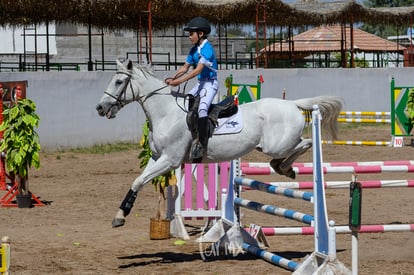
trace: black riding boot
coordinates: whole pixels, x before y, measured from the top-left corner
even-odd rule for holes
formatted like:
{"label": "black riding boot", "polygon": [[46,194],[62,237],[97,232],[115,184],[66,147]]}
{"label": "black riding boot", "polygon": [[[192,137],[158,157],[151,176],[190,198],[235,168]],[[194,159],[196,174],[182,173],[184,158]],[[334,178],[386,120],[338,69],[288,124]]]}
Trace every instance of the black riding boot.
{"label": "black riding boot", "polygon": [[208,117],[201,117],[203,118],[199,118],[198,125],[198,137],[193,143],[191,149],[190,155],[191,159],[195,162],[200,162],[202,158],[207,151],[208,140],[209,136],[208,125]]}

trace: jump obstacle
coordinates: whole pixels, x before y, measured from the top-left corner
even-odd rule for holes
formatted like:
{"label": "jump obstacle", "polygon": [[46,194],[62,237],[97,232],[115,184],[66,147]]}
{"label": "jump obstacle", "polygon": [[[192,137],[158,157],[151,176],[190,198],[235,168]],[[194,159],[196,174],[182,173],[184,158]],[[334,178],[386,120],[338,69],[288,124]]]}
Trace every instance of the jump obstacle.
{"label": "jump obstacle", "polygon": [[[362,169],[364,172],[373,171],[378,171],[378,173],[387,170],[390,172],[409,172],[409,167],[414,166],[414,160],[395,160],[391,161],[378,161],[356,162],[324,162],[322,167],[346,167],[345,169],[351,171],[355,169],[350,167],[359,167],[355,170],[361,172]],[[360,181],[363,188],[378,188],[401,187],[414,187],[414,180],[404,180],[376,180]],[[268,184],[285,188],[300,189],[311,189],[313,185],[313,182],[305,181],[300,182],[268,182]],[[269,163],[259,162],[242,162],[241,164],[242,170],[244,167],[257,168],[265,168],[262,170],[253,170],[257,173],[263,172],[267,174],[269,173],[268,169],[271,169]],[[349,188],[349,181],[326,181],[324,184],[325,188],[331,189],[345,189]],[[313,163],[294,163],[292,167],[312,167]],[[396,166],[393,168],[381,168],[387,166]],[[249,172],[249,169],[245,169],[244,172]],[[344,171],[338,170],[338,173]],[[366,168],[360,168],[362,167],[368,167]],[[329,174],[329,171],[325,172]]]}
{"label": "jump obstacle", "polygon": [[[382,161],[360,162],[341,162],[323,163],[324,173],[343,173],[347,172],[370,173],[393,172],[413,172],[412,168],[414,160],[398,160],[396,161]],[[397,232],[414,232],[414,224],[389,224],[387,225],[362,225],[357,233],[374,233]],[[311,235],[315,233],[312,227],[266,227],[261,229],[266,236],[283,235]],[[414,180],[370,180],[370,181],[360,181],[362,188],[409,187],[414,187]],[[268,163],[263,163],[245,162],[241,164],[243,175],[248,175],[268,174],[270,167]],[[280,188],[305,189],[312,189],[313,182],[305,182],[275,182],[263,183],[266,185],[261,188],[268,188],[275,187]],[[349,189],[349,181],[333,181],[324,183],[325,188],[340,189]],[[348,226],[335,226],[336,234],[345,234],[352,233]],[[311,163],[296,163],[292,166],[299,169],[304,168],[310,169],[314,165]],[[245,188],[250,188],[252,186],[244,185]],[[247,169],[242,168],[252,168],[252,170]],[[252,171],[253,174],[248,173]]]}
{"label": "jump obstacle", "polygon": [[[409,180],[379,180],[375,181],[363,181],[362,184],[363,188],[397,187],[413,187],[413,181]],[[413,225],[399,225],[362,225],[360,231],[362,233],[388,232],[395,231],[412,231]],[[268,252],[261,249],[247,244],[243,244],[243,248],[251,253],[263,258],[267,258],[269,262],[273,261],[283,263],[289,268],[290,261]],[[336,141],[332,144],[371,145],[378,145],[387,146],[391,145],[391,142],[381,141]],[[309,182],[301,182],[293,183],[270,183],[277,186],[287,188],[297,188],[302,189],[311,187],[313,183]],[[389,116],[389,112],[347,112],[342,115],[351,115],[374,116]],[[337,182],[324,182],[323,185],[327,188],[349,188],[349,182]],[[299,235],[298,229],[302,232],[308,232],[308,234],[314,234],[314,227],[302,227],[301,229],[297,228],[291,229],[296,231]],[[339,233],[349,233],[350,231],[349,227],[345,226],[335,226],[334,229]],[[414,165],[411,163],[403,163],[390,164],[378,163],[371,165],[383,166],[387,165],[408,166]],[[373,120],[353,120],[353,122],[369,123],[373,123]],[[380,119],[376,119],[375,123],[388,123],[388,120]],[[223,189],[218,191],[221,196],[225,195],[226,191],[227,190]],[[336,165],[339,166],[356,166],[353,164],[346,164],[344,165]],[[224,205],[222,200],[222,213],[225,213]],[[273,227],[273,229],[263,228],[263,231],[275,230]],[[377,168],[376,170],[386,170],[388,169]],[[325,144],[330,141],[321,141]],[[394,169],[389,169],[391,171],[398,171]],[[276,234],[281,234],[279,230]],[[407,167],[407,171],[411,169]],[[223,190],[223,194],[219,192]]]}
{"label": "jump obstacle", "polygon": [[[402,169],[407,172],[411,169],[401,167],[408,167],[413,165],[414,161],[408,160],[406,161],[386,161],[364,162],[347,162],[323,163],[323,167],[339,167],[362,166],[378,166],[373,170],[381,170],[377,167],[384,166],[397,166],[398,168],[389,169],[395,172]],[[359,233],[399,232],[404,231],[414,231],[414,225],[410,224],[391,224],[387,225],[362,225]],[[264,234],[269,236],[278,235],[310,235],[314,234],[314,229],[311,225],[307,227],[289,227],[273,228],[263,227],[262,230]],[[403,187],[414,187],[414,180],[375,180],[373,181],[362,181],[361,183],[363,188]],[[262,249],[257,247],[255,248],[250,245],[243,245],[243,248],[256,255],[284,263],[290,262],[290,260],[282,259],[275,255],[274,256]],[[313,182],[289,182],[279,183],[267,183],[279,188],[307,189],[312,188]],[[324,182],[324,186],[327,188],[349,188],[349,182],[341,181],[335,181],[333,182]],[[334,226],[336,233],[341,234],[351,233],[351,231],[348,226]],[[268,164],[258,163],[241,163],[241,167],[263,167],[268,166]],[[295,163],[294,167],[312,167],[312,163],[302,163],[304,164]],[[216,198],[220,197],[222,189],[220,190],[215,189],[214,192],[218,192],[218,196]],[[221,182],[225,182],[224,176]],[[226,171],[226,169],[222,169],[221,172]],[[220,213],[225,213],[222,209]],[[221,208],[223,209],[223,200]],[[272,188],[265,186],[267,189]],[[206,199],[204,199],[204,203],[206,203]],[[296,195],[290,197],[297,197]],[[277,192],[281,192],[281,189]]]}
{"label": "jump obstacle", "polygon": [[[333,268],[346,272],[347,270],[336,258],[335,233],[335,229],[329,229],[326,208],[323,184],[323,174],[321,168],[322,159],[321,150],[318,151],[314,150],[314,163],[317,163],[314,169],[314,190],[318,195],[314,196],[314,194],[297,190],[291,190],[284,188],[274,187],[255,181],[236,176],[233,184],[229,184],[228,196],[225,205],[223,221],[230,221],[234,227],[240,227],[240,221],[235,214],[237,207],[245,207],[257,211],[278,216],[284,217],[302,222],[306,224],[312,224],[317,232],[314,236],[315,240],[315,252],[301,264],[300,264],[264,250],[260,247],[260,243],[243,236],[244,229],[240,230],[243,239],[242,248],[247,251],[271,263],[301,274],[302,270],[325,270]],[[304,214],[293,210],[285,209],[246,200],[238,196],[234,198],[233,190],[243,185],[261,191],[272,194],[281,195],[314,203],[314,215]],[[217,236],[215,230],[219,232],[219,242],[232,239],[228,233],[231,229],[226,228],[216,229],[214,225],[212,229],[198,239],[199,243],[207,240],[211,241],[211,236]],[[313,132],[315,136],[314,141],[313,148],[320,147],[320,128],[315,126]],[[234,174],[238,175],[238,172],[234,173],[232,171],[237,170],[237,162],[233,161],[231,165],[230,182],[231,183]],[[327,263],[332,261],[334,258],[336,262],[336,267],[332,264],[328,267]],[[314,111],[313,116],[320,116],[318,112]],[[319,119],[314,119],[315,123],[319,123]]]}

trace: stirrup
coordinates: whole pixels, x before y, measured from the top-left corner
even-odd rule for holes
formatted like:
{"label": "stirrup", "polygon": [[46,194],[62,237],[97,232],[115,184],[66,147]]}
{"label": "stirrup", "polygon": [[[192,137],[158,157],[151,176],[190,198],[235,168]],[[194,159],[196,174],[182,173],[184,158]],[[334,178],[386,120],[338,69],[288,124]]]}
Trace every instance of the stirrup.
{"label": "stirrup", "polygon": [[198,140],[194,140],[191,147],[190,152],[190,159],[198,159],[203,157],[204,153],[204,149],[200,142]]}

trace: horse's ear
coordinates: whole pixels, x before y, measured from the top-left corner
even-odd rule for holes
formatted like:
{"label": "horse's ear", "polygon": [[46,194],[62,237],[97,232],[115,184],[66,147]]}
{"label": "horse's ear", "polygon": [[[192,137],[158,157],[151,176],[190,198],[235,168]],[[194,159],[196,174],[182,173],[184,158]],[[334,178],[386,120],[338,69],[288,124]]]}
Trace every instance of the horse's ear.
{"label": "horse's ear", "polygon": [[127,69],[129,70],[132,70],[133,68],[133,64],[131,60],[130,59],[127,65]]}
{"label": "horse's ear", "polygon": [[119,70],[121,69],[124,68],[124,66],[120,60],[118,59],[116,61],[118,71]]}

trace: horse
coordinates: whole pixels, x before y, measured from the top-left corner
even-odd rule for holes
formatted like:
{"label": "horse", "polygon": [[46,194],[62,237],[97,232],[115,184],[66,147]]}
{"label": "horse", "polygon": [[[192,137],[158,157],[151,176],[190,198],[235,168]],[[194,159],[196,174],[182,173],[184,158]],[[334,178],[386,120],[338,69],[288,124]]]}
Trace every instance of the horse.
{"label": "horse", "polygon": [[[193,138],[186,122],[185,100],[180,97],[162,80],[158,79],[150,68],[143,66],[133,65],[130,60],[123,63],[117,60],[117,72],[113,77],[98,104],[96,110],[100,116],[105,116],[109,119],[115,118],[118,111],[126,105],[132,102],[139,102],[150,124],[149,142],[153,155],[148,164],[142,172],[133,182],[118,210],[112,222],[112,228],[124,225],[126,217],[130,212],[141,188],[154,178],[176,168],[180,167],[182,163],[190,162],[189,155],[190,148]],[[330,96],[316,96],[318,97],[293,100],[284,100],[273,98],[265,98],[238,106],[238,110],[241,114],[243,127],[238,133],[214,135],[210,138],[207,151],[200,161],[204,163],[229,161],[240,157],[255,149],[271,157],[270,165],[277,173],[292,178],[296,177],[291,164],[312,146],[312,140],[303,138],[303,131],[307,124],[306,117],[310,115],[315,105],[319,107],[322,117],[322,125],[324,133],[335,139],[337,135],[337,119],[344,103],[340,97]]]}

